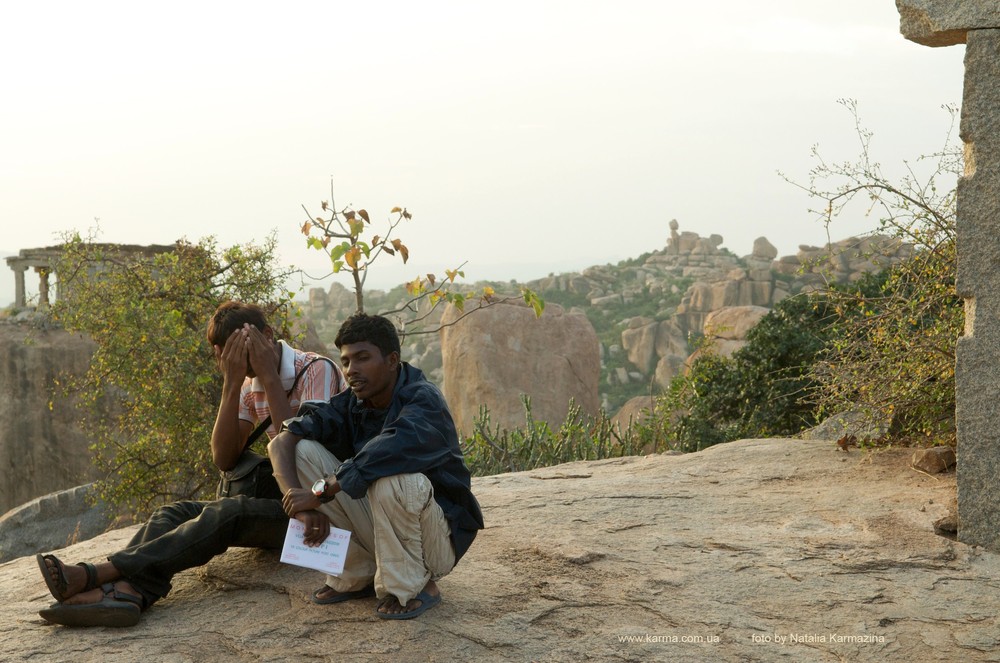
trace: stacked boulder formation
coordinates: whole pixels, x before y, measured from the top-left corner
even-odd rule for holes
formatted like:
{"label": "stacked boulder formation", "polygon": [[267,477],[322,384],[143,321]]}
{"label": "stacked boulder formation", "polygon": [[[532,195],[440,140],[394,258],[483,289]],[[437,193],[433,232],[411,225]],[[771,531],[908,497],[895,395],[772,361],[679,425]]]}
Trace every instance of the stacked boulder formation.
{"label": "stacked boulder formation", "polygon": [[[649,294],[661,293],[684,279],[692,279],[672,315],[662,320],[636,316],[626,322],[621,344],[637,374],[611,374],[609,380],[651,380],[664,389],[690,360],[692,350],[688,339],[704,336],[714,340],[715,351],[728,356],[744,344],[746,332],[773,306],[790,295],[818,289],[834,283],[844,284],[857,281],[866,273],[877,271],[912,256],[913,246],[882,235],[849,238],[823,247],[801,245],[797,254],[778,258],[778,250],[763,236],[755,240],[751,255],[738,258],[723,248],[721,236],[702,237],[690,232],[679,233],[676,220],[670,222],[671,233],[665,249],[650,256],[635,271],[642,274],[643,286]],[[598,307],[614,295],[604,293],[590,302]],[[618,296],[624,300],[627,287]]]}

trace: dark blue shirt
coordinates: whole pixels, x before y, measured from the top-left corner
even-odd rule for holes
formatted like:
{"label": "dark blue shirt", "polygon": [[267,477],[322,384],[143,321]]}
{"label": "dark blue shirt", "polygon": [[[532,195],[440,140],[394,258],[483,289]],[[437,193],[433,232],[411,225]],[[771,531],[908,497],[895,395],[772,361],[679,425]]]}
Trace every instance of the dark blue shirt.
{"label": "dark blue shirt", "polygon": [[383,411],[365,408],[350,389],[336,395],[326,403],[312,404],[309,411],[286,422],[286,429],[300,437],[316,440],[343,462],[336,475],[342,490],[355,499],[365,496],[370,485],[379,478],[408,473],[422,473],[432,482],[435,498],[449,522],[457,560],[467,551],[478,531],[484,527],[481,510],[471,491],[471,478],[462,455],[454,422],[441,391],[425,378],[422,371],[402,362],[389,407]]}

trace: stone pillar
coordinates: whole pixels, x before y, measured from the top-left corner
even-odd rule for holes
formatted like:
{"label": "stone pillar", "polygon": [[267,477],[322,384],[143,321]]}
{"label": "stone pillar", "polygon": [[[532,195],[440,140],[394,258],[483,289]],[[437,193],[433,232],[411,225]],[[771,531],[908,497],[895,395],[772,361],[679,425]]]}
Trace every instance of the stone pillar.
{"label": "stone pillar", "polygon": [[956,417],[958,441],[958,492],[959,540],[1000,550],[1000,413],[996,407],[1000,386],[996,368],[1000,363],[1000,182],[1000,5],[995,2],[955,2],[951,0],[897,0],[904,37],[931,47],[967,43],[960,133],[965,146],[965,171],[958,184],[957,233],[957,291],[965,301],[966,325],[956,351]]}
{"label": "stone pillar", "polygon": [[22,308],[26,305],[25,274],[27,267],[12,267],[15,274],[15,307]]}
{"label": "stone pillar", "polygon": [[38,306],[39,310],[47,308],[49,305],[49,276],[50,270],[45,267],[36,267],[36,271],[39,275],[39,301]]}
{"label": "stone pillar", "polygon": [[1000,549],[1000,414],[996,411],[1000,386],[996,370],[1000,363],[1000,212],[1000,29],[970,31],[967,42],[965,80],[960,134],[965,144],[965,172],[959,183],[957,227],[958,265],[956,283],[958,294],[965,299],[965,333],[959,341],[956,353],[956,414],[959,444],[958,489],[960,539],[967,543]]}

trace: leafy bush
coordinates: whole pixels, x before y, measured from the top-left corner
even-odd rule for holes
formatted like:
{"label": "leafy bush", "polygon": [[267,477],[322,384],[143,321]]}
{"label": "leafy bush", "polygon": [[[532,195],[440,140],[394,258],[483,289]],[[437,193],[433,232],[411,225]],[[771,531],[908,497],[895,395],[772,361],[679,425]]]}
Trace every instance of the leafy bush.
{"label": "leafy bush", "polygon": [[782,300],[748,332],[746,345],[727,358],[712,352],[710,345],[704,347],[686,374],[674,377],[666,394],[658,400],[654,421],[648,425],[658,427],[658,434],[670,440],[673,447],[683,451],[696,451],[718,443],[742,438],[790,435],[816,423],[818,406],[808,398],[817,383],[809,371],[830,341],[835,316],[825,295],[798,295]]}
{"label": "leafy bush", "polygon": [[[955,437],[955,347],[964,325],[964,307],[955,290],[956,249],[955,238],[957,179],[962,169],[962,153],[947,134],[943,149],[906,164],[906,174],[897,182],[891,181],[870,154],[871,132],[861,128],[854,102],[843,102],[853,114],[863,150],[857,163],[827,164],[816,154],[819,164],[813,171],[807,191],[825,203],[817,213],[826,224],[832,224],[850,202],[861,200],[869,212],[878,210],[880,230],[897,240],[911,243],[916,248],[911,258],[890,268],[877,292],[860,295],[847,292],[831,292],[831,302],[840,314],[835,343],[814,372],[820,384],[817,403],[829,414],[851,408],[867,415],[869,424],[890,421],[888,441],[951,443]],[[954,127],[956,110],[947,106]]]}
{"label": "leafy bush", "polygon": [[98,345],[86,375],[61,385],[82,395],[85,425],[95,439],[91,448],[96,466],[104,475],[98,484],[100,498],[137,516],[159,503],[188,498],[203,498],[212,494],[218,475],[212,464],[209,441],[221,393],[221,382],[213,352],[205,338],[206,322],[223,299],[274,302],[271,323],[279,335],[287,337],[285,305],[290,294],[281,290],[287,274],[276,266],[273,236],[261,246],[251,244],[220,250],[210,237],[195,245],[179,242],[169,251],[152,256],[120,251],[118,247],[90,242],[75,235],[68,237],[57,270],[60,299],[53,308],[53,318],[68,330],[88,333]]}
{"label": "leafy bush", "polygon": [[877,292],[863,297],[841,292],[832,301],[842,313],[837,325],[838,332],[830,350],[813,370],[819,383],[818,403],[828,414],[851,409],[864,415],[864,427],[889,421],[887,441],[899,443],[955,443],[955,347],[964,323],[963,303],[954,290],[955,245],[952,237],[933,249],[923,247],[913,258],[888,269]]}

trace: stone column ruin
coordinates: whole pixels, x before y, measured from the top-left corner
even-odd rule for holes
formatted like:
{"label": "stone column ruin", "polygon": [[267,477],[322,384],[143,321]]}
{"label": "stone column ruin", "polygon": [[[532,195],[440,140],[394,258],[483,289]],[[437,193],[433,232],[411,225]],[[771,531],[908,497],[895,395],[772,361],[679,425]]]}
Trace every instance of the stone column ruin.
{"label": "stone column ruin", "polygon": [[37,307],[41,309],[47,308],[52,302],[50,295],[50,284],[49,279],[61,250],[57,247],[21,250],[18,256],[12,256],[5,259],[9,267],[15,272],[15,297],[14,306],[19,309],[27,306],[25,275],[29,267],[39,276],[39,291]]}
{"label": "stone column ruin", "polygon": [[965,329],[956,349],[956,415],[958,446],[958,493],[959,539],[966,543],[1000,550],[1000,415],[997,405],[1000,400],[1000,184],[1000,5],[994,0],[896,0],[902,35],[916,43],[934,47],[966,43],[964,86],[961,114],[960,134],[964,144],[965,168],[958,184],[957,215],[957,292],[965,301]]}

